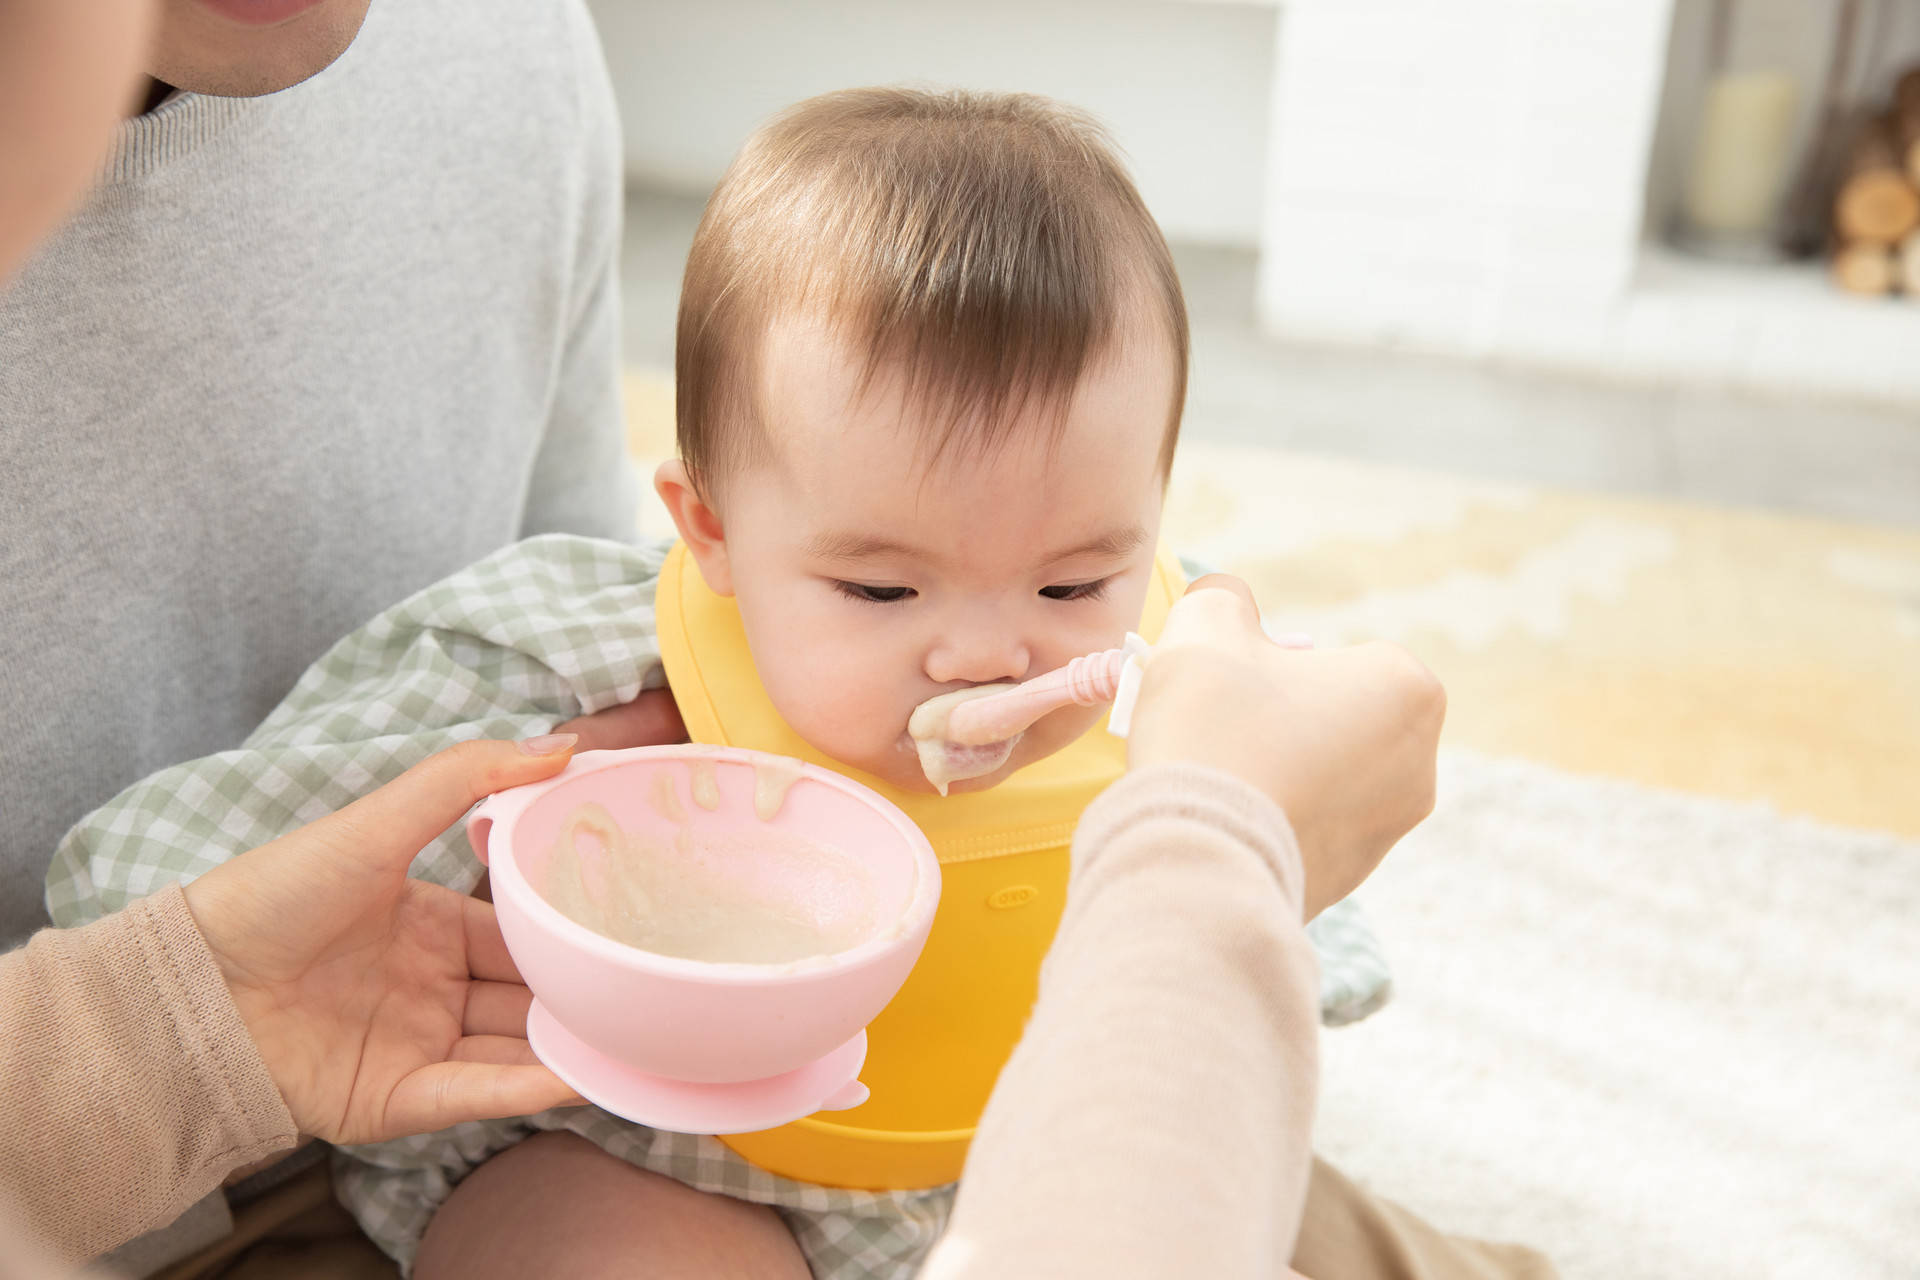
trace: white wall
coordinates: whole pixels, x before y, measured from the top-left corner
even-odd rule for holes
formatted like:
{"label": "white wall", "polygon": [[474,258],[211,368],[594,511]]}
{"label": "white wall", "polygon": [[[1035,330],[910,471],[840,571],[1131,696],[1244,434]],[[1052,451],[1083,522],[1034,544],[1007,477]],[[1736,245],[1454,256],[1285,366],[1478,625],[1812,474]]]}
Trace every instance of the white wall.
{"label": "white wall", "polygon": [[1106,122],[1127,154],[1145,198],[1170,238],[1253,246],[1259,239],[1276,10],[1267,4],[1165,0],[850,0],[798,4],[780,0],[591,0],[620,97],[630,178],[674,189],[705,192],[755,124],[776,109],[820,91],[868,84],[911,83],[1044,93],[1089,109]]}
{"label": "white wall", "polygon": [[1588,349],[1609,305],[1627,290],[1638,258],[1650,148],[1664,74],[1672,0],[1289,0],[1280,31],[1274,83],[1271,182],[1266,197],[1259,302],[1268,329],[1289,336],[1407,344],[1477,354],[1500,352],[1545,358]]}

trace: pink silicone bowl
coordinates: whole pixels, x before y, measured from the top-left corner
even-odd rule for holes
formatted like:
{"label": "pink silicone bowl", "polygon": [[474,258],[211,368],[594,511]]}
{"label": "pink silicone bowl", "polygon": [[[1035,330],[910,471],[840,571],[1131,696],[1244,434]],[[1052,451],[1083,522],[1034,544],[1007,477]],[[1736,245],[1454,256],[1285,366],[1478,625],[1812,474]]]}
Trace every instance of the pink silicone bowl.
{"label": "pink silicone bowl", "polygon": [[[467,816],[467,833],[477,855],[490,866],[494,901],[504,939],[534,997],[576,1038],[633,1069],[681,1081],[716,1084],[758,1080],[799,1068],[842,1046],[876,1017],[908,977],[931,928],[940,889],[939,865],[924,835],[894,806],[866,787],[818,767],[742,749],[699,746],[670,746],[581,753],[555,778],[491,795]],[[690,828],[736,838],[770,826],[830,845],[859,860],[875,879],[878,928],[870,938],[843,952],[786,965],[710,963],[657,955],[605,938],[561,914],[535,890],[564,820],[582,804],[595,803],[610,811],[623,831],[671,837],[681,824],[660,813],[656,792],[665,771]],[[778,813],[764,825],[754,810],[755,762],[800,772]],[[703,809],[691,796],[694,771],[700,761],[710,762],[720,799],[716,810]],[[771,858],[743,872],[780,880],[780,859]]]}

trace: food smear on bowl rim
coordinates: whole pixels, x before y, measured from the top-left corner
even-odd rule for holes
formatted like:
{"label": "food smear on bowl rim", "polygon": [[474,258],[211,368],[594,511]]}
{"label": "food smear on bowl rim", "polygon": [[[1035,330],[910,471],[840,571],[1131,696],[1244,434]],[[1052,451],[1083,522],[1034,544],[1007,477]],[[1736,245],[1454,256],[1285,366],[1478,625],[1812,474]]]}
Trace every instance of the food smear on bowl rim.
{"label": "food smear on bowl rim", "polygon": [[671,772],[664,770],[655,772],[649,798],[656,812],[670,821],[684,823],[687,817],[686,811],[679,799]]}
{"label": "food smear on bowl rim", "polygon": [[[824,958],[872,940],[899,921],[878,919],[875,877],[860,861],[837,848],[776,827],[723,831],[681,822],[671,835],[625,831],[604,806],[586,802],[573,811],[562,826],[537,888],[543,898],[569,919],[607,938],[654,954],[712,963],[787,965]],[[763,825],[777,814],[802,769],[797,761],[786,765],[756,765],[755,809]],[[693,761],[694,802],[709,810],[719,806],[712,761]]]}
{"label": "food smear on bowl rim", "polygon": [[791,788],[803,775],[804,767],[800,761],[787,757],[754,761],[753,768],[755,781],[754,806],[757,817],[763,822],[771,822],[779,813]]}
{"label": "food smear on bowl rim", "polygon": [[714,762],[709,759],[694,759],[690,765],[692,798],[697,805],[708,811],[718,810],[720,799]]}

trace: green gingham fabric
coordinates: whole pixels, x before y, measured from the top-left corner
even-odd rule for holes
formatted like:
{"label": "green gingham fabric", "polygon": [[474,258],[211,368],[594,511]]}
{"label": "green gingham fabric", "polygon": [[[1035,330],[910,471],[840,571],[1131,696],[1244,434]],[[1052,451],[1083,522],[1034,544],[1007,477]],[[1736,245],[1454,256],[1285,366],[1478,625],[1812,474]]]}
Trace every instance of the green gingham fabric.
{"label": "green gingham fabric", "polygon": [[[240,748],[160,771],[82,820],[61,840],[47,878],[47,905],[57,925],[83,924],[324,816],[457,740],[530,736],[664,685],[653,614],[655,584],[669,544],[634,545],[550,534],[509,547],[395,605],[329,650]],[[376,1243],[407,1268],[431,1216],[457,1182],[481,1161],[535,1132],[564,1128],[620,1157],[698,1188],[774,1206],[790,1225],[817,1277],[847,1280],[911,1276],[947,1222],[953,1189],[875,1193],[796,1184],[753,1166],[713,1139],[658,1132],[586,1106],[516,1120],[469,1123],[430,1135],[335,1152],[335,1180],[343,1200]],[[1348,902],[1326,913],[1308,929],[1321,961],[1323,1019],[1331,1025],[1360,1018],[1384,1001],[1389,988],[1386,966],[1358,908]],[[419,852],[410,874],[467,892],[483,872],[458,824]]]}

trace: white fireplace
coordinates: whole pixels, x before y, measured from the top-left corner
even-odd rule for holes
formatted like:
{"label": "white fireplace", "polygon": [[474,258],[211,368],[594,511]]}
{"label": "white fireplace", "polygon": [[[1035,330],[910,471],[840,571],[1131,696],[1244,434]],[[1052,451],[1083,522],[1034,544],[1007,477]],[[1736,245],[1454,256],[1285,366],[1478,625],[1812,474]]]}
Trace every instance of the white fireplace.
{"label": "white fireplace", "polygon": [[[1263,326],[1274,335],[1313,341],[1392,345],[1495,359],[1541,362],[1619,375],[1705,381],[1736,387],[1809,389],[1857,397],[1920,401],[1920,299],[1857,299],[1834,289],[1822,264],[1755,265],[1713,262],[1667,247],[1698,120],[1708,0],[1288,0],[1278,24],[1258,291]],[[1874,37],[1920,54],[1920,4],[1892,0]],[[1813,93],[1829,50],[1804,42],[1785,59]],[[1765,4],[1831,8],[1839,0],[1745,0],[1765,39]],[[1889,69],[1915,59],[1886,56]]]}

